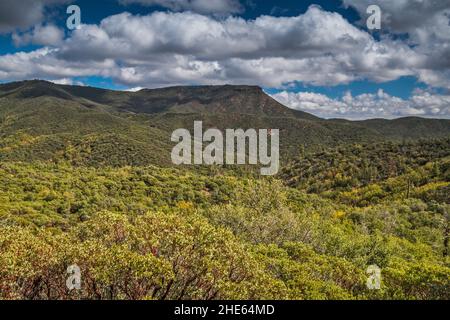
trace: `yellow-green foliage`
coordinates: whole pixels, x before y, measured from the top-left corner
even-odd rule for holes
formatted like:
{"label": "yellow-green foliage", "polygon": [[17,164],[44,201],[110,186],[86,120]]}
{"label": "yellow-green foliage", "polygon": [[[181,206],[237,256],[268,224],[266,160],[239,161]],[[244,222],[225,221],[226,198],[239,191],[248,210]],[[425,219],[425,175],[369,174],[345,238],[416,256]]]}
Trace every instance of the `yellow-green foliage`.
{"label": "yellow-green foliage", "polygon": [[[264,269],[246,249],[244,245],[238,242],[229,231],[211,226],[204,217],[197,214],[181,213],[176,214],[150,213],[133,218],[122,215],[106,212],[101,212],[89,221],[80,224],[69,232],[58,235],[54,235],[47,231],[26,229],[14,227],[2,227],[0,235],[0,296],[5,299],[21,298],[32,299],[247,299],[259,298],[270,299],[286,297],[283,283],[266,275]],[[75,264],[81,268],[82,276],[82,290],[70,292],[66,286],[66,268]]]}
{"label": "yellow-green foliage", "polygon": [[[337,192],[331,198],[288,187],[278,179],[242,177],[223,170],[190,171],[149,167],[95,168],[46,163],[0,163],[0,299],[450,299],[450,267],[448,255],[449,206],[441,190],[448,188],[447,159],[433,165],[426,165],[389,179]],[[367,267],[375,263],[382,269],[382,289],[373,291],[366,287]],[[66,285],[68,267],[75,264],[81,268],[83,289],[69,291]]]}

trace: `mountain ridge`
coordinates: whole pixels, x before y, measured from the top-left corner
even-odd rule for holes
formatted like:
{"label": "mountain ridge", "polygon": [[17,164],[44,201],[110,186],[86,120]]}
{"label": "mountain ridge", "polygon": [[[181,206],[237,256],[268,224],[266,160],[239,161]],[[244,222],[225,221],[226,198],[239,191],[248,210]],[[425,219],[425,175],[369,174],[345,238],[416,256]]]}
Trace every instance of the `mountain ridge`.
{"label": "mountain ridge", "polygon": [[298,155],[301,149],[319,150],[324,147],[352,143],[362,143],[392,140],[398,141],[450,137],[450,120],[442,120],[415,118],[405,118],[393,120],[381,120],[377,119],[357,122],[345,120],[325,120],[301,111],[292,110],[276,101],[257,86],[212,86],[174,87],[158,89],[144,89],[137,92],[127,92],[79,86],[61,85],[39,80],[33,80],[4,84],[0,84],[0,159],[13,159],[19,161],[68,159],[72,161],[97,165],[136,165],[157,164],[170,165],[171,132],[182,127],[192,131],[194,121],[203,121],[205,128],[280,129],[281,153],[287,160]]}
{"label": "mountain ridge", "polygon": [[[70,85],[62,85],[42,80],[28,80],[0,85],[0,97],[21,93],[20,98],[34,98],[44,95],[52,95],[57,98],[67,99],[72,98],[82,98],[97,103],[116,107],[118,111],[152,114],[164,112],[183,112],[191,111],[195,113],[202,112],[217,112],[246,113],[250,114],[263,113],[269,116],[292,116],[312,120],[318,120],[319,118],[305,112],[290,109],[266,95],[261,87],[244,85],[196,86],[179,86],[151,89],[143,89],[136,92],[112,90],[86,86]],[[244,94],[249,99],[254,99],[241,109],[236,109],[243,106],[242,101],[236,101],[236,97]],[[219,100],[229,103],[226,109],[210,103]],[[210,110],[204,105],[212,107]]]}

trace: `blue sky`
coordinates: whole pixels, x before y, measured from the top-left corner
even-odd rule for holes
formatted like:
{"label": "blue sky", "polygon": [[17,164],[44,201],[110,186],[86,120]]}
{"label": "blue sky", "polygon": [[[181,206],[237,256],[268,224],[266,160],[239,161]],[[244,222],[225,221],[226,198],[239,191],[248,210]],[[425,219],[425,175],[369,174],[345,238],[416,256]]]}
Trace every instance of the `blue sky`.
{"label": "blue sky", "polygon": [[[300,109],[325,117],[359,118],[415,116],[450,118],[450,60],[450,1],[425,3],[415,0],[400,0],[394,5],[392,1],[346,0],[327,1],[253,0],[105,0],[94,1],[48,0],[26,1],[4,0],[0,3],[0,82],[6,82],[38,78],[65,84],[79,84],[118,90],[134,90],[175,85],[240,84],[259,85],[276,99],[292,108]],[[73,3],[80,7],[82,24],[79,30],[71,31],[66,28],[66,8]],[[381,10],[381,30],[374,32],[367,29],[366,21],[370,15],[365,11],[370,4],[377,4]]]}

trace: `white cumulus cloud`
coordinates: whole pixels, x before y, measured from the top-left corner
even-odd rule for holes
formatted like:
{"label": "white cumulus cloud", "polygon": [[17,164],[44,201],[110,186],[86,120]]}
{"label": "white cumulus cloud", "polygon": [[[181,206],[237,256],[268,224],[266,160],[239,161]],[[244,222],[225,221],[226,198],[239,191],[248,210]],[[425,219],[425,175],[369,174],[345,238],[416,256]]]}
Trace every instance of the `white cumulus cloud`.
{"label": "white cumulus cloud", "polygon": [[408,116],[415,116],[436,118],[437,117],[450,119],[450,95],[433,94],[425,91],[417,91],[411,98],[407,100],[392,96],[380,89],[376,94],[363,94],[355,96],[348,92],[341,98],[337,99],[333,99],[323,94],[308,92],[293,92],[283,91],[271,96],[281,103],[291,108],[298,110],[306,111],[321,117],[328,118],[341,118],[357,120],[375,118],[386,118],[390,119]]}
{"label": "white cumulus cloud", "polygon": [[[106,75],[123,84],[131,86],[155,86],[179,84],[216,84],[223,83],[258,84],[262,86],[279,87],[294,81],[300,81],[316,85],[337,85],[359,79],[382,81],[393,80],[399,77],[418,74],[420,66],[426,64],[426,56],[417,53],[408,46],[398,41],[389,40],[377,41],[369,34],[352,25],[339,14],[324,11],[313,5],[305,14],[294,17],[277,17],[263,16],[251,21],[233,17],[218,19],[189,12],[175,13],[158,12],[145,16],[136,16],[125,13],[106,18],[98,25],[85,25],[71,34],[55,51],[50,51],[38,61],[34,58],[34,62],[42,66],[41,70],[54,71],[53,66],[59,66],[56,77],[60,73],[89,73],[93,65],[115,65],[114,69],[96,70],[94,75]],[[33,73],[37,68],[25,68],[25,64],[17,65],[15,73],[27,78],[40,75]],[[8,56],[0,56],[0,65],[2,60],[18,60]],[[45,67],[51,61],[51,66]]]}

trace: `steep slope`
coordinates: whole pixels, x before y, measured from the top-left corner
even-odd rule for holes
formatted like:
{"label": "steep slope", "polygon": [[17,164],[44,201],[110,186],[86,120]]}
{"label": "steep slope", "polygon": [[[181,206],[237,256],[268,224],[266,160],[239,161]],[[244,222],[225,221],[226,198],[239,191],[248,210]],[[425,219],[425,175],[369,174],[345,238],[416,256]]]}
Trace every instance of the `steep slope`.
{"label": "steep slope", "polygon": [[[155,105],[160,105],[162,110],[174,113],[227,113],[255,115],[271,117],[293,117],[308,120],[319,120],[318,118],[305,112],[295,111],[287,108],[264,93],[261,88],[254,86],[228,86],[179,87],[151,90],[143,90],[137,93],[137,97],[145,101],[157,101]],[[136,107],[135,112],[147,112],[139,107]]]}

